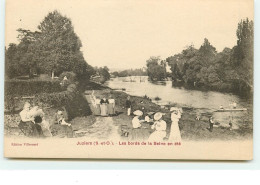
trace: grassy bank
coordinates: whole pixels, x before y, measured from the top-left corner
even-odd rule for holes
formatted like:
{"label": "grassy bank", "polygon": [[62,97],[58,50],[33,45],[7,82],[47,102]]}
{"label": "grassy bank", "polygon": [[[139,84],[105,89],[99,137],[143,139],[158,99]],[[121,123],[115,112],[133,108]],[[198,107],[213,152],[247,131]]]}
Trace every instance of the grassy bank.
{"label": "grassy bank", "polygon": [[[214,127],[213,132],[209,132],[208,128],[209,124],[208,118],[213,114],[209,111],[204,111],[204,113],[199,121],[195,119],[198,112],[202,110],[191,107],[183,107],[183,113],[182,117],[179,122],[179,126],[181,131],[182,138],[185,140],[204,140],[206,141],[219,139],[220,140],[246,139],[252,139],[253,129],[252,122],[248,123],[241,124],[238,129],[229,130],[228,121],[224,124],[226,126],[219,125],[218,127]],[[95,90],[95,95],[99,98],[112,96],[116,102],[116,111],[118,112],[118,116],[113,117],[114,122],[120,129],[122,125],[127,125],[127,127],[131,128],[131,120],[134,116],[127,116],[126,113],[125,102],[128,95],[124,92],[108,88],[104,88],[104,85],[102,90]],[[173,106],[182,107],[179,105],[174,103],[170,105],[162,107],[152,102],[149,98],[145,97],[131,96],[132,106],[132,110],[142,110],[145,114],[148,112],[161,112],[166,114],[163,117],[167,124],[167,135],[169,135],[170,128],[171,124],[169,107]],[[144,124],[142,129],[141,130],[138,135],[139,138],[148,138],[152,131],[149,124]]]}

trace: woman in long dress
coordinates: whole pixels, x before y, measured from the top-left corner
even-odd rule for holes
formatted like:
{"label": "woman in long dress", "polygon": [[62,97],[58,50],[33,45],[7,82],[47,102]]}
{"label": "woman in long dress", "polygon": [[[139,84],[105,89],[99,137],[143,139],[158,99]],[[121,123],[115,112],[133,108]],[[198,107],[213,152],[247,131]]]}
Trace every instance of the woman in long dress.
{"label": "woman in long dress", "polygon": [[170,135],[168,141],[176,143],[174,142],[181,142],[181,136],[178,122],[181,117],[181,112],[180,110],[176,108],[177,109],[171,109],[172,113],[171,114],[171,120],[172,122],[170,131]]}
{"label": "woman in long dress", "polygon": [[151,127],[152,129],[156,129],[155,130],[150,136],[148,140],[151,141],[163,141],[163,140],[166,136],[166,129],[167,125],[165,121],[163,120],[162,119],[162,113],[159,112],[155,114],[154,117],[155,122],[154,123]]}
{"label": "woman in long dress", "polygon": [[108,114],[108,110],[107,105],[109,104],[108,100],[104,97],[105,98],[101,99],[100,104],[101,112],[101,116],[107,116]]}
{"label": "woman in long dress", "polygon": [[95,99],[95,114],[97,115],[101,115],[101,111],[100,102],[102,100],[98,99]]}
{"label": "woman in long dress", "polygon": [[110,98],[108,101],[109,102],[108,107],[108,115],[115,115],[115,99]]}

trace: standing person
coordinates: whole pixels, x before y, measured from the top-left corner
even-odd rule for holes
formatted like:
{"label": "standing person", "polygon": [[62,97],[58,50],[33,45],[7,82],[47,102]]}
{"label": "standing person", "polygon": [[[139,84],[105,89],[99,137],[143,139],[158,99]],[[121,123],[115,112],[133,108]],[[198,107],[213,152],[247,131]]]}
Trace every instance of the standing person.
{"label": "standing person", "polygon": [[100,103],[101,101],[98,96],[95,100],[94,106],[95,110],[95,115],[101,115],[101,110]]}
{"label": "standing person", "polygon": [[213,130],[214,121],[212,115],[209,119],[209,126],[211,127],[208,128],[211,133]]}
{"label": "standing person", "polygon": [[171,108],[170,111],[172,112],[171,115],[171,120],[172,122],[170,132],[169,141],[172,142],[181,142],[181,136],[179,126],[179,120],[181,117],[181,111],[174,107],[175,108]]}
{"label": "standing person", "polygon": [[103,97],[103,99],[101,99],[100,104],[101,112],[101,116],[107,116],[108,114],[108,109],[107,105],[109,104],[108,99],[107,101],[106,97]]}
{"label": "standing person", "polygon": [[154,124],[151,127],[151,129],[155,129],[155,131],[150,135],[148,140],[151,141],[163,141],[163,140],[166,136],[166,129],[167,125],[165,121],[163,120],[162,119],[162,113],[158,112],[154,115],[154,120],[155,120]]}
{"label": "standing person", "polygon": [[108,101],[109,102],[108,107],[108,115],[110,116],[115,115],[115,98],[114,100],[110,94],[110,97]]}
{"label": "standing person", "polygon": [[229,117],[229,126],[230,126],[229,130],[232,130],[233,128],[233,116],[231,112],[231,115]]}
{"label": "standing person", "polygon": [[94,93],[95,93],[94,89],[91,94],[91,99],[94,110],[94,114],[96,115],[100,115],[101,114],[100,101],[101,101],[98,96],[96,97]]}
{"label": "standing person", "polygon": [[132,104],[130,100],[130,96],[128,96],[126,101],[127,115],[130,116],[131,112],[131,110]]}

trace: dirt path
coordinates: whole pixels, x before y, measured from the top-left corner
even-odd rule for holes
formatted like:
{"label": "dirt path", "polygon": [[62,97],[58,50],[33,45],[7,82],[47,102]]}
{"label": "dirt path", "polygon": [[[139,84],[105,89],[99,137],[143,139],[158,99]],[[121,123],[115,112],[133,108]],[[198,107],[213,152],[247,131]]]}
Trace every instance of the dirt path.
{"label": "dirt path", "polygon": [[118,132],[118,126],[115,125],[112,117],[97,117],[95,123],[83,129],[77,131],[77,134],[82,135],[82,137],[92,139],[98,139],[102,140],[106,139],[115,140],[119,140],[120,138],[120,136]]}

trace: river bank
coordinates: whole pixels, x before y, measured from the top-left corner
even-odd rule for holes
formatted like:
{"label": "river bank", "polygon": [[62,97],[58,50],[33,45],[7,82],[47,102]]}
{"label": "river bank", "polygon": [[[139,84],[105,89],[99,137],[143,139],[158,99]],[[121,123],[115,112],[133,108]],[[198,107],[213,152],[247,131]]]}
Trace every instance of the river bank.
{"label": "river bank", "polygon": [[[164,106],[159,105],[151,101],[150,97],[144,96],[135,96],[131,96],[132,106],[132,111],[137,110],[142,110],[145,114],[148,112],[161,112],[165,114],[163,117],[167,124],[167,136],[169,135],[171,124],[169,108],[173,106],[183,108],[183,113],[179,123],[181,134],[183,140],[199,140],[203,141],[216,140],[231,140],[252,139],[253,127],[252,122],[239,119],[240,123],[234,123],[234,130],[229,130],[228,121],[224,119],[214,127],[213,132],[209,132],[208,128],[209,126],[208,118],[213,115],[217,120],[218,116],[223,117],[222,112],[217,115],[210,109],[197,108],[190,106],[184,106],[180,104],[172,102]],[[75,133],[73,137],[81,137],[93,139],[102,139],[137,140],[146,140],[153,131],[149,123],[143,123],[142,128],[137,131],[133,132],[131,121],[134,116],[127,116],[126,112],[125,103],[128,94],[121,89],[113,89],[103,85],[97,84],[93,82],[89,82],[85,87],[85,92],[81,95],[85,97],[91,94],[93,90],[97,98],[107,97],[111,97],[115,99],[115,109],[117,113],[114,117],[103,117],[91,115],[81,117],[77,117],[69,121],[70,122]],[[24,137],[19,131],[18,126],[20,118],[18,114],[14,114],[12,115],[5,115],[5,135],[14,135]],[[43,110],[50,119],[56,111],[52,108]],[[122,135],[122,130],[126,130],[130,133],[127,137]],[[200,114],[200,120],[195,119],[198,114]],[[64,137],[63,133],[54,137]],[[92,103],[88,101],[89,107]]]}
{"label": "river bank", "polygon": [[[216,113],[210,109],[206,110],[201,108],[196,108],[189,106],[184,106],[173,102],[164,106],[159,105],[151,101],[150,97],[144,96],[143,97],[137,96],[130,96],[132,103],[132,111],[137,110],[142,110],[145,114],[148,112],[161,112],[166,114],[163,117],[167,124],[167,135],[169,135],[170,128],[171,124],[169,108],[173,106],[183,108],[183,113],[182,117],[179,122],[179,126],[181,131],[182,138],[185,140],[222,140],[245,139],[252,139],[253,127],[251,122],[240,120],[239,123],[234,123],[233,130],[229,130],[229,125],[228,120],[222,119],[220,124],[217,120],[212,133],[207,129],[209,126],[209,117],[213,115],[216,119],[216,120],[220,117],[227,117],[227,115],[223,116],[223,113]],[[116,106],[117,116],[112,117],[113,122],[118,128],[118,133],[121,134],[121,127],[125,125],[129,128],[131,128],[131,120],[134,116],[127,116],[126,113],[125,102],[128,94],[119,89],[114,90],[114,89],[105,86],[101,86],[105,88],[101,89],[95,90],[95,94],[98,98],[107,97],[111,96],[116,102]],[[147,139],[152,131],[149,124],[144,124],[143,127],[139,133],[136,139]],[[199,112],[200,116],[200,120],[195,119]],[[85,92],[90,95],[91,91],[90,90]]]}

